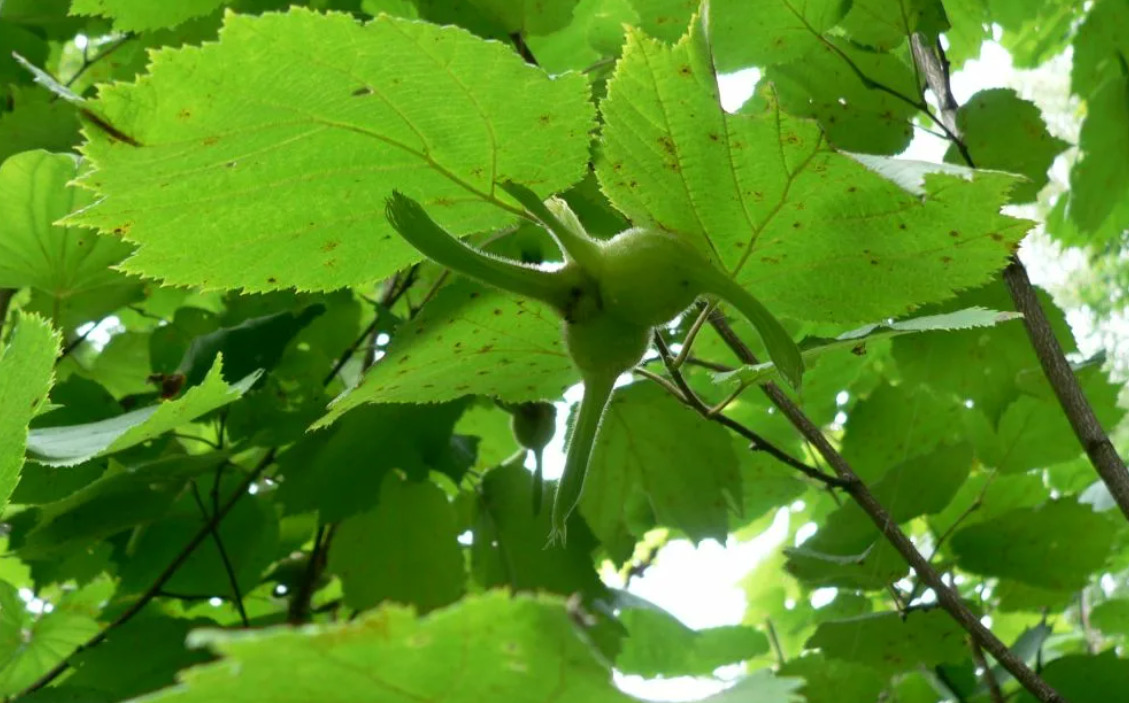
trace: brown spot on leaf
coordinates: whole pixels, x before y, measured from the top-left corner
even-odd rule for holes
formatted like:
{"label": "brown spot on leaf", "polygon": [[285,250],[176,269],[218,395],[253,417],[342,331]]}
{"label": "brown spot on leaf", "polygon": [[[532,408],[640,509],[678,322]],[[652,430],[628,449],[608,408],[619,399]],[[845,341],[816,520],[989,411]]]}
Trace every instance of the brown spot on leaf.
{"label": "brown spot on leaf", "polygon": [[373,93],[373,89],[367,85],[362,87],[358,88],[351,93],[351,95],[357,97],[369,95]]}

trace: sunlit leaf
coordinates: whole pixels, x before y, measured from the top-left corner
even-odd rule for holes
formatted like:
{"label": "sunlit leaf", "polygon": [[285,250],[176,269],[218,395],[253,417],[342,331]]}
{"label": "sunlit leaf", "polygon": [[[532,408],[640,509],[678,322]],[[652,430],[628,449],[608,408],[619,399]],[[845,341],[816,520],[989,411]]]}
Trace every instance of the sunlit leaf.
{"label": "sunlit leaf", "polygon": [[462,30],[384,16],[364,26],[343,14],[320,15],[297,8],[287,13],[257,17],[228,15],[218,43],[155,54],[149,74],[135,83],[104,87],[92,107],[130,141],[121,141],[103,130],[93,130],[84,150],[97,169],[81,182],[105,197],[72,220],[117,232],[140,247],[123,268],[172,283],[259,291],[292,287],[323,290],[376,281],[421,257],[397,236],[383,216],[384,198],[395,188],[421,201],[444,228],[461,235],[506,224],[515,208],[501,209],[494,183],[510,179],[543,193],[561,191],[582,177],[592,115],[585,79],[575,74],[552,80],[504,46],[475,38]]}

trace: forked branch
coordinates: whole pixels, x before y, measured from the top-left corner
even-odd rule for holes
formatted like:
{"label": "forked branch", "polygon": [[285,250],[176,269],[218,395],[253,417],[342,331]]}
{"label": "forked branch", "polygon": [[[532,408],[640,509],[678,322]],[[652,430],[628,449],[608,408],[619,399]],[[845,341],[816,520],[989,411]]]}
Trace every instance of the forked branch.
{"label": "forked branch", "polygon": [[[940,575],[901,529],[885,507],[881,504],[845,459],[832,445],[819,428],[779,387],[770,382],[761,386],[769,399],[826,461],[844,483],[844,488],[870,518],[879,531],[907,562],[922,581],[935,592],[938,602],[978,645],[988,652],[1042,703],[1067,703],[1065,699],[1016,655],[980,621],[951,587],[944,583]],[[757,364],[758,360],[718,312],[709,321],[743,364]]]}

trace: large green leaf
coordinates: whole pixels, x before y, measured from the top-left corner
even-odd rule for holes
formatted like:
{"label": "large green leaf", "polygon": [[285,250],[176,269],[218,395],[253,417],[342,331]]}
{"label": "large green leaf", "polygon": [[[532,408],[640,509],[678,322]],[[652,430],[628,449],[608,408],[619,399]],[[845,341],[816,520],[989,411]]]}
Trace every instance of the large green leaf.
{"label": "large green leaf", "polygon": [[1090,507],[1071,500],[1053,500],[1035,508],[1020,508],[961,529],[952,536],[951,547],[961,568],[974,573],[1010,578],[1030,585],[1055,590],[1077,590],[1084,586],[1095,572],[1105,564],[1118,529],[1108,516],[1095,513]]}
{"label": "large green leaf", "polygon": [[738,462],[726,431],[678,402],[664,390],[652,383],[638,383],[617,390],[609,403],[592,455],[578,509],[614,560],[621,562],[630,556],[635,540],[656,524],[679,529],[695,541],[711,537],[723,542],[728,532],[729,505],[737,502],[742,492]]}
{"label": "large green leaf", "polygon": [[279,472],[284,478],[278,497],[290,514],[316,510],[324,521],[335,522],[351,515],[371,509],[379,503],[385,473],[398,468],[414,480],[423,480],[432,469],[458,481],[474,459],[473,454],[467,455],[464,444],[452,435],[452,429],[467,404],[457,401],[438,405],[384,404],[359,408],[328,429],[304,437],[279,458]]}
{"label": "large green leaf", "polygon": [[583,70],[619,53],[625,37],[626,26],[639,25],[640,17],[633,7],[631,0],[580,0],[576,5],[571,23],[559,31],[543,37],[531,37],[529,44],[540,65],[550,72],[559,73],[570,69]]}
{"label": "large green leaf", "polygon": [[[922,515],[939,513],[948,505],[968,476],[972,461],[971,447],[966,444],[943,447],[895,466],[871,486],[874,495],[888,511],[894,523],[902,523]],[[849,557],[865,552],[882,538],[880,531],[857,503],[851,502],[830,513],[823,522],[820,530],[798,550],[797,559],[790,560],[788,570],[804,581],[826,584],[850,583],[860,571],[865,574],[870,565],[847,562],[845,574],[830,558],[813,561],[811,553],[829,556]]]}
{"label": "large green leaf", "polygon": [[840,23],[854,41],[884,51],[888,51],[899,46],[915,32],[919,32],[927,36],[945,28],[945,12],[940,0],[853,0],[850,4],[850,10]]}
{"label": "large green leaf", "polygon": [[317,423],[325,426],[353,408],[366,403],[416,403],[448,401],[469,394],[487,395],[513,402],[556,398],[579,378],[562,344],[560,321],[554,312],[536,301],[519,299],[471,284],[456,284],[443,289],[418,317],[401,328],[383,359],[370,369],[358,387],[335,400],[328,415]]}
{"label": "large green leaf", "polygon": [[[155,608],[149,608],[112,633],[106,642],[77,656],[73,665],[75,673],[67,678],[67,684],[89,690],[106,692],[109,700],[122,700],[173,684],[177,670],[209,660],[208,653],[197,650],[188,650],[184,643],[189,630],[214,624],[211,620],[170,617],[157,613]],[[127,660],[128,666],[120,665]]]}
{"label": "large green leaf", "polygon": [[[830,39],[793,61],[775,65],[766,70],[766,79],[772,82],[778,94],[781,107],[791,115],[817,119],[832,146],[848,151],[876,154],[896,154],[904,150],[913,138],[913,120],[917,111],[915,107],[885,91],[877,90],[858,76],[858,70],[871,81],[879,82],[902,95],[913,96],[918,92],[916,73],[896,55],[870,51],[842,39]],[[750,111],[755,109],[755,103],[749,105]]]}
{"label": "large green leaf", "polygon": [[851,619],[822,623],[808,642],[808,646],[821,649],[825,656],[859,663],[881,671],[893,673],[921,666],[931,667],[942,663],[963,661],[968,655],[964,632],[954,620],[941,609],[910,612],[904,616],[894,612],[877,613]]}
{"label": "large green leaf", "polygon": [[15,153],[36,149],[45,149],[49,151],[68,151],[79,142],[78,121],[75,106],[67,101],[55,100],[44,90],[14,90],[10,98],[12,105],[11,111],[0,113],[0,164]]}
{"label": "large green leaf", "polygon": [[28,454],[30,459],[49,466],[73,466],[95,457],[120,451],[151,439],[240,398],[257,380],[260,374],[256,371],[231,386],[222,379],[222,357],[217,357],[214,364],[200,385],[190,389],[180,398],[126,413],[111,419],[78,425],[38,428],[30,433],[28,439]]}
{"label": "large green leaf", "polygon": [[474,540],[471,551],[471,564],[476,580],[486,588],[507,587],[514,590],[545,591],[562,595],[581,593],[589,597],[603,595],[605,588],[599,579],[591,555],[596,542],[586,524],[575,513],[568,525],[568,539],[565,545],[546,548],[551,522],[552,484],[544,484],[543,509],[536,515],[532,509],[532,475],[523,467],[523,458],[492,469],[485,474],[475,496],[474,525]]}
{"label": "large green leaf", "polygon": [[100,609],[100,600],[108,594],[102,585],[95,585],[69,594],[58,603],[51,612],[37,615],[30,612],[15,587],[0,580],[0,695],[8,696],[19,692],[72,652],[74,648],[98,631],[99,627],[94,618]]}
{"label": "large green leaf", "polygon": [[816,124],[783,115],[771,90],[765,90],[757,112],[732,116],[722,112],[703,27],[695,23],[689,36],[672,48],[633,32],[601,106],[605,121],[597,173],[608,198],[636,224],[674,232],[715,259],[775,313],[800,319],[847,322],[901,315],[919,304],[944,300],[956,290],[981,283],[1004,264],[1029,224],[998,214],[1016,177],[993,172],[979,172],[873,157],[855,159],[830,150]]}
{"label": "large green leaf", "polygon": [[415,0],[422,18],[440,24],[457,24],[471,29],[480,34],[489,35],[494,30],[502,35],[518,33],[535,35],[546,34],[560,29],[569,23],[578,0],[540,0],[533,2],[506,0]]}
{"label": "large green leaf", "polygon": [[[902,378],[909,383],[930,385],[937,392],[954,395],[962,401],[970,401],[995,425],[1006,408],[1019,395],[1018,378],[1024,370],[1040,368],[1023,324],[1011,324],[987,328],[975,328],[901,337],[892,343],[893,355]],[[997,281],[987,286],[960,293],[956,299],[941,305],[929,306],[921,311],[923,315],[943,314],[969,306],[980,306],[1005,311],[1014,306],[1004,281]],[[1067,354],[1076,350],[1072,333],[1063,311],[1045,291],[1038,289],[1037,296],[1061,347]]]}
{"label": "large green leaf", "polygon": [[1073,93],[1085,98],[1093,97],[1109,79],[1115,80],[1125,75],[1120,63],[1129,52],[1129,7],[1119,0],[1097,0],[1074,37],[1071,81]]}
{"label": "large green leaf", "polygon": [[[865,345],[884,339],[918,333],[963,330],[991,327],[1003,322],[1020,318],[1020,314],[1012,312],[1001,312],[980,307],[972,307],[949,313],[919,316],[903,320],[869,324],[841,334],[833,338],[805,338],[799,345],[806,364],[828,352],[847,349],[865,351]],[[777,380],[778,372],[773,362],[769,361],[751,366],[745,366],[734,371],[722,372],[715,375],[715,380],[722,382],[737,379],[751,383],[766,380]]]}
{"label": "large green leaf", "polygon": [[316,318],[326,311],[323,305],[312,305],[297,313],[287,311],[249,319],[236,326],[221,328],[193,339],[181,360],[177,370],[185,375],[185,382],[189,387],[201,384],[219,354],[224,358],[225,378],[238,380],[258,371],[271,371],[281,359],[288,343]]}
{"label": "large green leaf", "polygon": [[879,673],[866,666],[853,662],[830,658],[819,652],[787,661],[780,669],[781,674],[802,677],[806,683],[800,690],[807,703],[839,703],[845,701],[878,701],[887,682]]}
{"label": "large green leaf", "polygon": [[[217,526],[214,535],[196,548],[164,585],[169,592],[199,598],[218,596],[232,598],[231,578],[235,579],[242,593],[247,593],[259,583],[263,570],[275,559],[279,541],[279,522],[274,505],[261,495],[243,495]],[[141,527],[133,537],[129,555],[116,555],[122,562],[118,593],[125,595],[140,594],[150,587],[164,572],[172,560],[199,532],[207,519],[190,492],[183,491],[176,502],[161,519]],[[233,490],[241,486],[244,477],[229,471],[222,478],[219,487],[221,505],[229,499]],[[214,485],[210,476],[200,480],[203,490]],[[217,542],[222,543],[222,554]]]}
{"label": "large green leaf", "polygon": [[[1049,663],[1041,673],[1047,682],[1072,703],[1107,703],[1115,692],[1129,690],[1129,661],[1119,657],[1113,648],[1094,656],[1074,654],[1064,656]],[[1034,703],[1038,700],[1027,692],[1022,692],[1018,699],[1019,703]]]}
{"label": "large green leaf", "polygon": [[71,13],[76,15],[99,16],[112,19],[116,30],[123,32],[151,30],[175,26],[191,18],[207,14],[225,4],[225,0],[178,0],[174,2],[150,2],[146,0],[72,0]]}
{"label": "large green leaf", "polygon": [[701,700],[701,703],[746,703],[753,700],[757,703],[803,703],[804,699],[797,691],[802,685],[802,679],[791,677],[775,676],[769,668],[762,668],[745,677],[729,688],[717,694]]}
{"label": "large green leaf", "polygon": [[341,579],[346,604],[357,609],[368,609],[386,601],[412,605],[423,613],[456,601],[465,591],[466,569],[459,545],[454,511],[443,492],[428,481],[409,483],[393,473],[388,473],[381,489],[380,501],[374,509],[342,521],[335,532],[327,569]]}
{"label": "large green leaf", "polygon": [[1117,598],[1101,602],[1091,610],[1090,617],[1092,625],[1100,630],[1107,636],[1123,635],[1129,635],[1129,599]]}
{"label": "large green leaf", "polygon": [[574,74],[552,80],[500,44],[479,40],[462,30],[383,16],[364,26],[345,14],[320,15],[296,8],[287,13],[248,17],[228,14],[218,43],[155,54],[149,74],[135,83],[104,87],[92,107],[136,145],[95,129],[84,149],[97,170],[81,182],[105,197],[73,220],[116,232],[141,245],[124,269],[173,283],[258,291],[282,288],[327,289],[377,280],[422,257],[394,233],[383,215],[385,197],[395,188],[422,202],[441,225],[459,235],[504,225],[512,215],[500,208],[495,183],[511,179],[544,194],[564,190],[584,174],[592,115],[585,78]]}
{"label": "large green leaf", "polygon": [[0,347],[0,510],[2,510],[18,484],[28,437],[28,426],[32,418],[45,407],[54,378],[54,364],[59,348],[59,339],[48,323],[35,316],[20,315],[14,332],[7,346]]}
{"label": "large green leaf", "polygon": [[576,631],[561,600],[488,591],[417,620],[409,609],[387,605],[348,623],[242,632],[199,631],[189,641],[208,645],[225,658],[219,663],[190,669],[182,674],[182,683],[149,699],[155,701],[273,700],[282,703],[304,703],[314,698],[325,703],[413,703],[442,700],[457,703],[498,700],[526,703],[622,703],[633,700],[614,689],[609,671],[595,659],[592,652]]}
{"label": "large green leaf", "polygon": [[[28,560],[58,559],[60,554],[94,545],[126,529],[160,519],[173,504],[188,481],[202,474],[212,472],[228,458],[224,453],[214,452],[192,456],[176,455],[133,465],[126,469],[111,471],[64,498],[38,507],[34,514],[35,524],[16,545],[21,558]],[[66,468],[67,473],[78,472],[77,468]]]}
{"label": "large green leaf", "polygon": [[835,25],[851,6],[850,0],[807,0],[803,2],[793,2],[789,0],[761,0],[755,3],[742,0],[712,0],[710,4],[709,29],[718,70],[728,72],[754,65],[766,66],[798,58],[820,44],[821,35]]}
{"label": "large green leaf", "polygon": [[[1129,135],[1123,127],[1129,120],[1129,77],[1117,76],[1103,83],[1087,100],[1087,118],[1082,124],[1079,146],[1083,155],[1070,173],[1069,216],[1082,231],[1093,232],[1102,228],[1107,218],[1112,215],[1122,217],[1126,215],[1124,207],[1119,207],[1129,191]],[[1129,223],[1123,221],[1111,224],[1120,231]]]}
{"label": "large green leaf", "polygon": [[892,467],[913,457],[928,453],[947,440],[954,442],[959,441],[963,424],[963,417],[972,411],[955,402],[925,388],[883,384],[853,408],[848,418],[842,446],[843,455],[862,478],[868,482],[877,481]]}
{"label": "large green leaf", "polygon": [[[995,436],[983,442],[980,450],[985,462],[1005,473],[1012,473],[1051,465],[1068,460],[1078,455],[1083,449],[1061,406],[1040,370],[1032,369],[1017,375],[1018,381],[1034,377],[1038,382],[1028,389],[1035,392],[1022,394],[1004,410],[997,425]],[[1110,382],[1097,364],[1090,364],[1076,371],[1076,378],[1101,425],[1112,430],[1126,413],[1116,404],[1121,385]]]}
{"label": "large green leaf", "polygon": [[646,676],[707,676],[721,666],[753,658],[768,651],[769,645],[765,635],[748,626],[728,626],[704,629],[696,631],[685,626],[672,615],[658,609],[629,608],[620,615],[620,620],[627,629],[628,635],[616,660],[616,668],[625,673]]}
{"label": "large green leaf", "polygon": [[110,268],[128,255],[133,248],[111,236],[101,236],[77,227],[62,227],[54,224],[57,220],[91,203],[93,195],[67,185],[80,173],[80,163],[76,156],[38,151],[22,152],[5,160],[0,167],[0,287],[33,287],[49,295],[57,306],[71,298],[88,296],[108,287],[123,285],[127,279]]}
{"label": "large green leaf", "polygon": [[[1036,104],[1021,98],[1011,89],[990,89],[979,92],[961,106],[957,114],[958,125],[964,141],[977,167],[1013,172],[1026,176],[1030,181],[1017,185],[1012,192],[1013,202],[1025,202],[1034,200],[1039,191],[1049,180],[1047,173],[1057,155],[1068,147],[1068,143],[1049,134]],[[951,146],[944,159],[951,163],[964,164],[963,158],[956,146]]]}

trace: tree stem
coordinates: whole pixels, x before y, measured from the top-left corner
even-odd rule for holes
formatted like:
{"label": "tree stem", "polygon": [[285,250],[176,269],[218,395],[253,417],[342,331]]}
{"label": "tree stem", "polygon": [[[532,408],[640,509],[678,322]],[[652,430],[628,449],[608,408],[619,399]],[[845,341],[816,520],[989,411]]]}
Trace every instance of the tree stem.
{"label": "tree stem", "polygon": [[[1002,275],[1017,309],[1023,316],[1023,323],[1040,364],[1078,440],[1124,516],[1129,520],[1129,471],[1102,427],[1071,368],[1054,333],[1021,261],[1014,255]],[[935,50],[925,45],[918,37],[914,37],[914,59],[923,63],[928,83],[942,108],[941,118],[947,125],[948,131],[970,169],[976,167],[961,138],[956,123],[957,102],[953,95],[949,81],[948,63],[939,44]]]}
{"label": "tree stem", "polygon": [[[869,517],[881,533],[908,563],[920,579],[933,590],[941,607],[984,649],[988,652],[1042,703],[1066,703],[1066,699],[1034,672],[983,624],[954,590],[944,583],[940,575],[906,535],[849,464],[805,413],[774,383],[766,383],[761,387],[770,400],[827,462],[844,483],[844,488]],[[720,315],[713,315],[710,321],[721,337],[744,364],[755,364],[759,361]]]}

